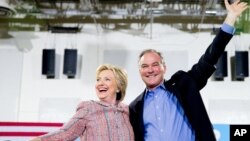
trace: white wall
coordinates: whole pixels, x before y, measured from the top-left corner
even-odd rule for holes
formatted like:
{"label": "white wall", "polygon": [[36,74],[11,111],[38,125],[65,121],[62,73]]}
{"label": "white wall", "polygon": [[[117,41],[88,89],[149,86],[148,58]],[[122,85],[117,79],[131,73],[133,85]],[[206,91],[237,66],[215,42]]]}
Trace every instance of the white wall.
{"label": "white wall", "polygon": [[[139,76],[137,64],[138,56],[141,51],[146,48],[154,48],[162,51],[166,59],[168,71],[166,75],[166,79],[174,72],[179,69],[187,70],[196,62],[212,40],[213,36],[208,33],[200,33],[190,34],[176,30],[166,25],[154,25],[153,26],[153,31],[151,35],[149,26],[141,33],[133,31],[105,31],[98,27],[98,31],[95,26],[85,25],[82,32],[75,35],[58,34],[56,35],[45,32],[16,32],[11,34],[16,38],[3,42],[14,42],[21,55],[22,61],[22,66],[14,68],[21,72],[20,78],[14,78],[20,85],[20,89],[16,88],[17,92],[12,96],[19,98],[18,105],[11,109],[14,112],[7,112],[1,109],[1,114],[11,114],[16,111],[17,118],[8,118],[4,116],[0,116],[0,121],[7,121],[11,120],[22,121],[48,121],[63,122],[69,119],[74,112],[76,107],[80,100],[88,100],[92,99],[96,100],[94,89],[95,79],[95,70],[97,66],[103,63],[112,63],[125,68],[128,72],[129,82],[126,96],[124,102],[128,104],[145,88]],[[225,80],[220,82],[210,79],[207,85],[202,91],[202,95],[212,122],[217,123],[250,123],[250,112],[248,108],[250,100],[249,86],[250,82],[248,78],[241,82],[231,81],[230,68],[227,76]],[[55,48],[57,56],[56,64],[57,66],[57,75],[55,79],[47,79],[41,74],[42,52],[43,48]],[[62,73],[64,48],[78,48],[78,66],[77,77],[74,79],[69,79]],[[243,42],[240,48],[247,49],[250,45],[249,35],[245,34],[244,36],[233,38],[227,47],[228,57],[233,56],[236,46],[239,42]],[[4,89],[1,90],[0,99],[4,98],[3,94],[9,91]],[[6,83],[0,80],[0,88],[5,87]],[[8,47],[0,47],[0,50],[6,51]],[[1,107],[6,106],[1,102]],[[0,73],[0,77],[5,74]],[[2,64],[6,66],[9,64]]]}
{"label": "white wall", "polygon": [[17,120],[18,114],[18,108],[21,91],[21,84],[22,66],[23,54],[18,51],[15,47],[12,42],[6,42],[2,41],[0,46],[5,46],[5,48],[1,49],[0,50],[0,104],[1,102],[0,110],[1,114],[0,115],[0,119],[13,120]]}

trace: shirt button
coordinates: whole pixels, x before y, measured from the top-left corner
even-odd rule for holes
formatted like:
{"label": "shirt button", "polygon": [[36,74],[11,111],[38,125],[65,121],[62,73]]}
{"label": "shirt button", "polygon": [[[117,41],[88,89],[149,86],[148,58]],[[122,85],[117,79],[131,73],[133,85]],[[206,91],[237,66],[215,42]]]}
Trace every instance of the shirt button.
{"label": "shirt button", "polygon": [[165,130],[161,129],[160,132],[163,132]]}
{"label": "shirt button", "polygon": [[160,120],[160,117],[158,117],[158,120]]}

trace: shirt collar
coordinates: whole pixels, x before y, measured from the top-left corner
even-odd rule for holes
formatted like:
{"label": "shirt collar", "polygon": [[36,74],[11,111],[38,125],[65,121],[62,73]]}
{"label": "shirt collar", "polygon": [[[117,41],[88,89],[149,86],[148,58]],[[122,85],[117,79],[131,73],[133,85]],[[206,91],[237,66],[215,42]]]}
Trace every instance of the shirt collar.
{"label": "shirt collar", "polygon": [[115,104],[111,104],[101,101],[96,101],[96,103],[98,103],[100,105],[107,107],[115,107],[119,104],[119,100],[118,102],[117,100]]}
{"label": "shirt collar", "polygon": [[102,101],[95,101],[96,103],[104,107],[109,108],[113,108],[117,109],[117,110],[122,112],[123,110],[124,112],[124,108],[122,106],[120,101],[116,101],[116,102],[117,103],[113,104],[106,103]]}
{"label": "shirt collar", "polygon": [[146,93],[145,98],[150,97],[148,96],[152,96],[153,95],[148,93],[153,93],[161,89],[163,90],[167,90],[166,89],[163,82],[162,83],[153,89],[149,90],[151,89],[146,88]]}
{"label": "shirt collar", "polygon": [[151,89],[146,88],[146,93],[151,92],[153,92],[157,90],[158,89],[162,89],[166,90],[166,89],[163,82],[162,83],[153,89],[149,90]]}

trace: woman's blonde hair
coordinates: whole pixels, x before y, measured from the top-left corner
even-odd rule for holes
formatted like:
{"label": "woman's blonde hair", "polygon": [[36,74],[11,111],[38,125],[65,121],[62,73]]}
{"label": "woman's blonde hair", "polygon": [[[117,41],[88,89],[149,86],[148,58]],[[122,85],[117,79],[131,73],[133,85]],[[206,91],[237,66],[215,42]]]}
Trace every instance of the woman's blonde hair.
{"label": "woman's blonde hair", "polygon": [[107,70],[111,70],[114,74],[115,78],[119,91],[116,96],[116,100],[121,101],[124,99],[126,93],[127,83],[128,83],[127,74],[125,71],[126,70],[121,69],[120,67],[109,64],[102,64],[104,65],[100,65],[97,69],[96,72],[96,76],[98,76],[102,71]]}

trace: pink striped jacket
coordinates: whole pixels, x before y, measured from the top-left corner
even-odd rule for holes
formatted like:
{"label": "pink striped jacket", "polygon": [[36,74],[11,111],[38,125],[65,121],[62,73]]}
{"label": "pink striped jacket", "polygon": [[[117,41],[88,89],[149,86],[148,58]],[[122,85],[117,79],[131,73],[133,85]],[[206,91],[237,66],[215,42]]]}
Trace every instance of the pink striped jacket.
{"label": "pink striped jacket", "polygon": [[84,101],[79,104],[76,111],[75,115],[57,131],[51,132],[42,136],[41,137],[42,141],[73,141],[80,136],[81,141],[134,141],[134,135],[132,127],[129,121],[129,113],[128,106],[122,103],[118,103],[117,105],[110,105],[105,103],[94,101]]}

